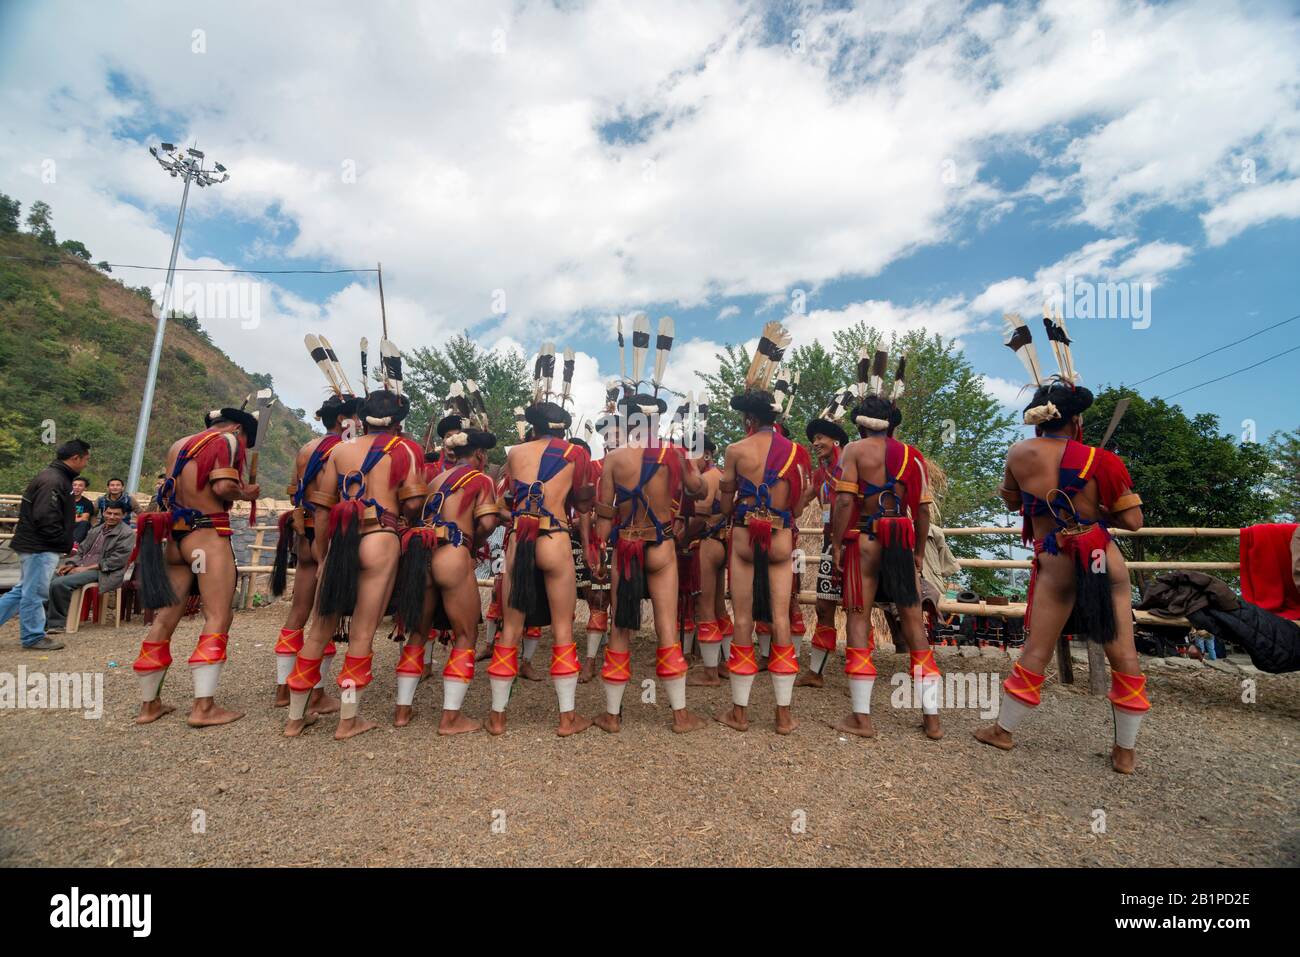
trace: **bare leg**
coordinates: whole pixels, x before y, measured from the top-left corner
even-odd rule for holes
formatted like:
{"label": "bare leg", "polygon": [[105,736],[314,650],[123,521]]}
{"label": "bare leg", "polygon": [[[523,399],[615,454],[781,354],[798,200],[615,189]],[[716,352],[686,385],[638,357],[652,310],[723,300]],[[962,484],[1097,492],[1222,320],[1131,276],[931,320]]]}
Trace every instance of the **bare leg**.
{"label": "bare leg", "polygon": [[[871,648],[870,625],[871,615],[878,584],[881,551],[879,543],[862,536],[858,540],[862,577],[863,609],[856,611],[847,611],[847,648],[868,652]],[[874,674],[869,678],[855,677],[850,672],[849,681],[862,683],[850,686],[852,696],[862,695],[862,711],[856,705],[848,715],[832,726],[838,731],[866,738],[874,737],[875,732],[869,710],[871,686],[866,682],[874,682]],[[849,668],[855,653],[846,650],[846,672]],[[844,582],[845,591],[849,588],[849,582]]]}
{"label": "bare leg", "polygon": [[453,648],[443,675],[443,708],[437,732],[444,736],[476,732],[481,729],[483,723],[465,717],[460,710],[470,681],[453,676],[449,672],[472,668],[474,647],[480,608],[480,600],[469,549],[441,547],[435,552],[432,564],[434,583],[439,592],[454,635]]}
{"label": "bare leg", "polygon": [[[390,599],[396,573],[396,566],[400,549],[398,535],[382,531],[363,535],[360,545],[360,571],[356,604],[350,620],[348,651],[351,657],[369,657],[372,652],[374,636]],[[335,740],[345,740],[375,728],[377,724],[362,717],[359,711],[361,688],[350,690],[357,698],[355,715],[344,717],[350,709],[341,710],[339,723],[335,733]],[[348,696],[349,689],[345,689],[344,706],[349,705]]]}
{"label": "bare leg", "polygon": [[[730,561],[730,574],[734,623],[733,654],[754,656],[755,652],[753,645],[754,625],[752,605],[753,560],[747,530],[741,526],[732,530]],[[732,706],[727,710],[715,713],[714,718],[734,730],[745,732],[748,728],[748,693],[754,679],[754,674],[741,674],[737,671],[731,673]]]}
{"label": "bare leg", "polygon": [[[573,615],[576,602],[576,578],[570,541],[566,535],[553,534],[539,537],[536,551],[538,568],[542,571],[551,612],[553,645],[560,647],[573,644]],[[591,720],[577,714],[576,709],[560,712],[557,733],[562,738],[582,732],[591,726]],[[556,678],[557,684],[564,679]]]}
{"label": "bare leg", "polygon": [[[678,572],[675,545],[671,540],[654,545],[646,545],[645,556],[648,590],[652,603],[658,650],[670,649],[678,644],[677,624]],[[659,674],[669,693],[673,713],[672,730],[677,733],[687,733],[705,728],[705,721],[686,708],[685,673],[678,675]]]}
{"label": "bare leg", "polygon": [[[201,596],[204,621],[203,635],[227,634],[233,620],[232,600],[234,595],[237,574],[234,554],[228,539],[224,539],[213,529],[197,529],[186,536],[180,548],[192,567],[201,556],[200,572],[196,576]],[[245,714],[218,707],[213,696],[195,697],[187,723],[192,727],[203,727],[227,724],[242,718]]]}
{"label": "bare leg", "polygon": [[717,628],[718,617],[716,610],[720,602],[719,589],[725,558],[725,548],[722,543],[708,537],[700,542],[700,592],[696,598],[697,640],[704,666],[688,675],[688,686],[718,687],[722,684],[719,672],[721,641],[703,641],[706,631],[706,624]]}
{"label": "bare leg", "polygon": [[[180,597],[176,604],[157,610],[144,640],[148,642],[170,642],[175,629],[183,616],[188,594],[193,580],[193,573],[188,562],[181,555],[174,542],[168,541],[165,551],[166,572],[174,593]],[[162,703],[160,692],[150,701],[142,701],[135,724],[148,724],[176,710],[174,706]]]}

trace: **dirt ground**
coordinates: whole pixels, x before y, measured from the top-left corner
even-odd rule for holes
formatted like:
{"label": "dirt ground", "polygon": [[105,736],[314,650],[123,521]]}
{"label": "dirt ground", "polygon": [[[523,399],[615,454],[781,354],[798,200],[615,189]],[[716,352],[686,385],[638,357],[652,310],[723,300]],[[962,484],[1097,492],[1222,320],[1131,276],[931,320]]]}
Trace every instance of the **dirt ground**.
{"label": "dirt ground", "polygon": [[[1137,774],[1126,778],[1107,769],[1112,727],[1106,701],[1087,695],[1086,667],[1076,666],[1078,684],[1064,688],[1050,675],[1044,702],[1008,754],[978,744],[970,734],[983,720],[975,709],[945,711],[946,738],[930,743],[920,733],[918,712],[890,707],[890,675],[906,668],[905,656],[877,654],[876,739],[845,739],[827,726],[849,708],[841,657],[829,665],[825,690],[796,689],[795,710],[802,725],[787,739],[772,733],[772,688],[765,675],[754,684],[751,731],[739,735],[717,723],[686,737],[669,733],[667,701],[643,705],[637,682],[654,674],[651,642],[639,643],[620,736],[594,729],[565,741],[553,735],[557,704],[549,682],[518,684],[512,703],[508,735],[439,738],[433,730],[442,697],[438,677],[420,685],[415,723],[401,731],[391,727],[396,646],[380,639],[364,709],[381,727],[349,742],[334,742],[330,717],[296,741],[280,736],[286,712],[270,707],[274,643],[285,605],[237,614],[219,701],[248,715],[228,727],[192,731],[183,721],[192,687],[186,661],[201,623],[188,618],[178,630],[164,698],[180,709],[151,727],[135,727],[136,689],[131,668],[144,629],[137,625],[82,630],[63,651],[41,654],[21,650],[15,621],[0,630],[0,670],[103,672],[104,714],[98,721],[68,710],[0,710],[0,865],[730,865],[734,866],[1075,865],[1128,866],[1296,865],[1300,861],[1297,720],[1300,716],[1300,676],[1257,676],[1257,703],[1243,705],[1240,678],[1210,670],[1150,669],[1151,711],[1141,734]],[[1009,672],[1006,657],[944,658],[945,671]],[[725,689],[691,689],[690,705],[706,715],[730,701]],[[489,690],[481,665],[465,705],[467,715],[485,717]],[[604,705],[595,682],[578,687],[578,710],[592,716]],[[549,662],[549,632],[535,660]]]}

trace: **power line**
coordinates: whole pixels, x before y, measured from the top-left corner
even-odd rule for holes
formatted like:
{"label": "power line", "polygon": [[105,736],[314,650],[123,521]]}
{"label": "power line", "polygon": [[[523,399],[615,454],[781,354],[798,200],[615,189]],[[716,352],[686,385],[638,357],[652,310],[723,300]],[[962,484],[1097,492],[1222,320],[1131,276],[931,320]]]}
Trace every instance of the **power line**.
{"label": "power line", "polygon": [[[287,269],[281,270],[202,267],[175,267],[174,272],[201,272],[224,273],[269,274],[276,275],[305,274],[377,273],[378,269],[372,268],[306,269]],[[75,262],[63,259],[42,259],[33,257],[11,256],[4,256],[0,259],[21,261],[49,265],[92,265],[98,268],[98,264],[89,263],[79,260]],[[107,263],[110,268],[129,268],[142,270],[167,271],[168,267],[131,264]]]}
{"label": "power line", "polygon": [[1300,349],[1300,344],[1282,352],[1277,353],[1251,365],[1242,368],[1218,377],[1162,397],[1167,400],[1207,385],[1213,384],[1241,373],[1250,370]]}
{"label": "power line", "polygon": [[1244,337],[1209,351],[1191,359],[1157,373],[1131,384],[1131,386],[1135,387],[1167,373],[1191,364],[1209,356],[1255,337],[1273,329],[1294,321],[1300,318],[1300,313],[1289,318],[1264,328]]}

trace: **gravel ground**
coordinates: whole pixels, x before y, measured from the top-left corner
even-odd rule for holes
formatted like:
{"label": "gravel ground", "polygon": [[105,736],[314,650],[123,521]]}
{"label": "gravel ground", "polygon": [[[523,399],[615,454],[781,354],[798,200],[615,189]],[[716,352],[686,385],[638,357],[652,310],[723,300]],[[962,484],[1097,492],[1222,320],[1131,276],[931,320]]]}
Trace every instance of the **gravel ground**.
{"label": "gravel ground", "polygon": [[[1150,687],[1154,706],[1142,731],[1137,774],[1125,778],[1107,769],[1111,732],[1108,704],[1087,694],[1086,667],[1076,666],[1078,685],[1062,688],[1050,675],[1046,700],[1009,754],[982,746],[970,734],[983,720],[975,709],[946,711],[943,741],[924,740],[917,713],[889,707],[889,675],[906,667],[905,656],[878,653],[875,740],[844,739],[827,726],[849,706],[841,659],[831,667],[825,690],[796,689],[795,708],[802,725],[787,739],[772,734],[772,685],[763,675],[754,687],[751,731],[739,735],[715,723],[688,737],[669,733],[667,703],[642,704],[635,682],[627,691],[624,732],[612,737],[594,728],[567,741],[553,735],[557,704],[549,683],[519,683],[510,711],[511,731],[499,740],[482,733],[443,740],[433,733],[441,692],[438,678],[421,685],[412,726],[390,728],[396,648],[381,641],[364,709],[381,727],[347,743],[333,741],[331,717],[292,742],[279,734],[286,712],[270,708],[273,648],[284,604],[237,615],[219,701],[248,715],[228,727],[192,731],[182,722],[192,685],[185,662],[198,634],[199,619],[187,619],[178,630],[165,699],[183,707],[151,727],[135,727],[136,691],[131,668],[143,631],[137,622],[119,629],[91,628],[69,637],[67,650],[41,655],[19,649],[16,622],[0,628],[0,673],[18,669],[104,672],[104,717],[89,721],[78,711],[0,709],[0,865],[822,865],[1068,865],[1133,866],[1295,865],[1300,859],[1296,826],[1300,676],[1257,676],[1257,704],[1242,704],[1241,677],[1209,670],[1152,669]],[[940,658],[944,670],[1008,673],[1011,662],[1002,657]],[[705,715],[729,702],[726,689],[691,689],[691,705]],[[481,719],[489,703],[482,663],[465,711]],[[578,687],[579,712],[595,715],[604,702],[598,682]],[[652,645],[644,639],[634,654],[635,680],[654,675]],[[203,812],[206,827],[195,834],[194,812]],[[535,660],[550,660],[545,641]]]}

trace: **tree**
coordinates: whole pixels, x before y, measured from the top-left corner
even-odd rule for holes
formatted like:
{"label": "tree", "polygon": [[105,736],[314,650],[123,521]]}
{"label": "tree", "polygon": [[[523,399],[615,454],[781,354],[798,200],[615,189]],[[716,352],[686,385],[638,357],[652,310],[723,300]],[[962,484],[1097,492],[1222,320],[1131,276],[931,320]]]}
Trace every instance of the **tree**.
{"label": "tree", "polygon": [[49,246],[56,246],[56,239],[55,232],[52,226],[52,211],[49,205],[43,201],[36,201],[30,208],[26,221],[30,233],[34,236],[43,244]]}
{"label": "tree", "polygon": [[112,271],[111,265],[105,260],[103,260],[95,264],[97,268],[106,273],[111,273]]}
{"label": "tree", "polygon": [[61,248],[84,261],[89,262],[91,258],[91,254],[85,245],[79,241],[75,240],[66,240],[59,244]]}
{"label": "tree", "polygon": [[1276,515],[1280,519],[1293,522],[1300,521],[1300,429],[1289,432],[1275,432],[1269,439],[1268,448],[1273,465],[1270,484],[1274,498]]}
{"label": "tree", "polygon": [[430,426],[443,416],[445,398],[453,381],[475,380],[482,394],[488,413],[491,430],[498,438],[498,446],[488,454],[493,463],[505,462],[504,445],[516,441],[513,408],[530,404],[531,382],[524,357],[517,352],[505,350],[483,350],[466,332],[453,337],[442,347],[419,348],[405,357],[404,387],[412,403],[405,430],[422,439],[428,434]]}
{"label": "tree", "polygon": [[18,232],[21,210],[21,206],[19,202],[5,194],[0,193],[0,235]]}
{"label": "tree", "polygon": [[[1119,399],[1127,396],[1131,402],[1109,446],[1125,460],[1136,490],[1142,497],[1145,524],[1150,527],[1216,527],[1239,528],[1271,520],[1275,508],[1267,487],[1272,464],[1268,447],[1259,443],[1239,443],[1220,431],[1218,416],[1203,413],[1189,418],[1180,407],[1156,398],[1146,399],[1130,389],[1108,387],[1100,391],[1084,420],[1085,443],[1098,444]],[[1236,561],[1238,546],[1234,539],[1172,537],[1160,540],[1157,548],[1161,559]],[[1147,538],[1119,538],[1123,551],[1136,561],[1145,560],[1148,551]]]}

